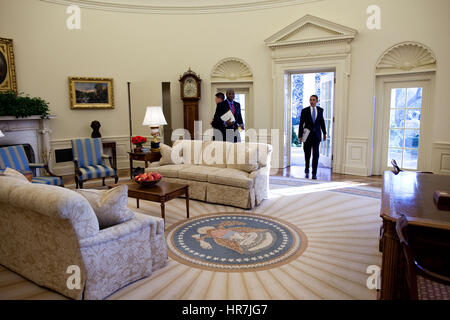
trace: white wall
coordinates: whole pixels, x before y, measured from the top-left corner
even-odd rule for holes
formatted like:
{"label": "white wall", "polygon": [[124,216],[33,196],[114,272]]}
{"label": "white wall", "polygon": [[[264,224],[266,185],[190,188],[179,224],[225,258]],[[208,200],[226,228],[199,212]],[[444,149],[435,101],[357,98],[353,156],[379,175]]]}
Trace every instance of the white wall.
{"label": "white wall", "polygon": [[[450,143],[449,118],[450,84],[450,44],[448,40],[450,0],[330,0],[251,12],[189,15],[139,14],[82,9],[81,30],[67,30],[65,6],[34,0],[0,0],[0,37],[13,38],[16,58],[16,67],[19,91],[42,97],[50,102],[51,112],[58,117],[52,124],[52,140],[59,141],[90,135],[90,122],[95,119],[102,123],[101,133],[105,137],[119,137],[125,145],[128,132],[128,102],[126,81],[144,81],[153,84],[149,91],[149,101],[145,104],[133,105],[134,114],[143,113],[146,105],[161,104],[161,82],[170,81],[174,128],[183,127],[182,102],[179,97],[179,76],[190,67],[203,78],[200,105],[200,119],[208,123],[214,111],[211,105],[209,75],[213,66],[221,59],[234,56],[245,60],[254,71],[254,128],[271,128],[272,76],[270,51],[265,45],[264,40],[307,13],[359,30],[352,44],[352,56],[347,137],[370,141],[372,132],[374,81],[375,62],[386,49],[397,43],[408,40],[420,42],[430,47],[438,58],[435,92],[433,142]],[[67,76],[113,77],[115,87],[115,110],[70,110]],[[366,8],[374,3],[381,6],[382,30],[371,31],[366,28]],[[135,128],[135,134],[148,134],[148,128]]]}

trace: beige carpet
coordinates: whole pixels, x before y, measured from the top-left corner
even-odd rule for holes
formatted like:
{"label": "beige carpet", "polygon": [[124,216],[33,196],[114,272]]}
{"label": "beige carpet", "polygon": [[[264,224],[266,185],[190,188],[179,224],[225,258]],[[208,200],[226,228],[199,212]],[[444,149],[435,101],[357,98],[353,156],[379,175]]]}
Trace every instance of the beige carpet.
{"label": "beige carpet", "polygon": [[[271,197],[252,211],[283,219],[297,226],[308,236],[308,246],[305,252],[296,259],[280,267],[256,272],[228,273],[208,271],[187,266],[170,259],[167,266],[155,272],[149,277],[129,285],[110,296],[109,299],[231,299],[239,300],[254,299],[376,299],[377,291],[366,288],[367,276],[366,270],[369,265],[381,265],[381,255],[378,251],[378,238],[381,221],[379,214],[380,210],[379,190],[366,188],[372,196],[355,195],[348,191],[349,186],[344,183],[325,183],[313,184],[289,180],[277,179],[271,187]],[[40,287],[12,272],[0,266],[0,299],[65,299],[60,295]],[[239,212],[244,210],[196,201],[190,201],[190,211],[192,216],[218,212]],[[166,204],[166,222],[168,226],[185,218],[185,199],[175,199]],[[136,209],[136,201],[130,198],[128,207],[139,212],[160,216],[159,204],[140,200],[140,209]]]}

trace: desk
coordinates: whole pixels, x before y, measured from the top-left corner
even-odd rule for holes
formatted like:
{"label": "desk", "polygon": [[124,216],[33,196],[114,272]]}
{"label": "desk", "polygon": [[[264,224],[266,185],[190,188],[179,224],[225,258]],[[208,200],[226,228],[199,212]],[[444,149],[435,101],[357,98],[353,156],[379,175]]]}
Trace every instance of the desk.
{"label": "desk", "polygon": [[148,162],[155,162],[160,160],[161,156],[162,155],[158,152],[149,152],[145,153],[141,152],[141,153],[132,152],[128,152],[129,156],[130,166],[130,179],[133,179],[133,160],[145,161],[145,168],[149,167],[148,166]]}
{"label": "desk", "polygon": [[396,219],[403,213],[406,217],[409,225],[418,235],[424,238],[435,237],[442,241],[448,241],[450,233],[450,212],[438,210],[433,200],[433,194],[435,190],[450,191],[450,176],[427,174],[401,171],[397,176],[392,172],[385,171],[383,178],[383,187],[382,192],[381,215],[383,222],[381,242],[382,251],[381,290],[380,299],[387,300],[404,298],[403,275],[401,253],[401,249],[395,228]]}

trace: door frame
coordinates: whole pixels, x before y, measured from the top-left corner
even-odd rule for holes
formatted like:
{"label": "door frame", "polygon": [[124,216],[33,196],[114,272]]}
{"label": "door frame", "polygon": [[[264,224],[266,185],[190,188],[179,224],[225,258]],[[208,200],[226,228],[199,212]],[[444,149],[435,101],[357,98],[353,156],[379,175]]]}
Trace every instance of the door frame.
{"label": "door frame", "polygon": [[286,97],[285,91],[289,74],[296,73],[327,72],[335,72],[334,97],[334,126],[332,139],[334,143],[333,152],[332,172],[337,173],[343,173],[345,160],[345,142],[347,123],[348,98],[350,58],[347,54],[326,57],[314,57],[273,61],[274,79],[274,106],[272,116],[272,127],[280,129],[279,140],[280,151],[278,155],[278,167],[283,168],[287,167],[291,148],[289,144],[291,132],[287,133],[286,129],[291,129],[286,116],[290,110],[290,97]]}
{"label": "door frame", "polygon": [[390,75],[381,75],[376,77],[375,114],[374,112],[375,121],[373,139],[373,150],[371,175],[381,175],[387,166],[381,162],[387,158],[384,154],[383,142],[385,139],[386,133],[384,129],[384,122],[386,117],[387,105],[386,89],[392,85],[411,82],[421,82],[425,85],[422,100],[422,105],[419,152],[418,155],[419,161],[417,170],[424,171],[432,171],[432,149],[431,140],[432,142],[431,122],[433,118],[433,105],[435,72],[427,72],[425,73],[417,73]]}
{"label": "door frame", "polygon": [[[292,103],[291,98],[292,94],[291,89],[292,85],[291,78],[293,74],[323,73],[325,72],[330,73],[334,73],[333,94],[333,116],[334,118],[335,91],[336,73],[334,69],[308,69],[308,71],[293,71],[287,73],[286,82],[286,86],[288,86],[287,92],[286,103],[286,109],[287,115],[291,115],[287,119],[287,134],[287,139],[286,162],[287,166],[291,166],[292,141]],[[332,156],[333,154],[333,148],[334,146],[333,135],[331,136],[332,146]],[[331,160],[330,168],[333,169],[333,160]],[[334,122],[332,127],[334,132]]]}
{"label": "door frame", "polygon": [[[211,100],[212,98],[211,105],[215,107],[210,113],[211,118],[214,116],[216,104],[215,103],[215,94],[222,91],[219,89],[226,88],[233,88],[235,91],[240,89],[246,91],[247,91],[246,108],[246,121],[245,126],[246,130],[254,127],[254,119],[253,115],[254,111],[253,104],[253,82],[215,82],[211,84]],[[223,92],[225,96],[226,100],[226,92]]]}

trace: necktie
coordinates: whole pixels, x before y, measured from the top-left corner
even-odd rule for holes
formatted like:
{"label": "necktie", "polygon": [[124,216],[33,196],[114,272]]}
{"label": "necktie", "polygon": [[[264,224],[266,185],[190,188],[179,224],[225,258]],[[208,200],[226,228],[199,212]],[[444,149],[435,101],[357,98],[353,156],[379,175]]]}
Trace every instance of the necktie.
{"label": "necktie", "polygon": [[233,102],[231,102],[231,111],[233,114],[234,116],[235,112],[235,108]]}
{"label": "necktie", "polygon": [[312,114],[313,120],[314,123],[316,119],[316,109],[314,106]]}

